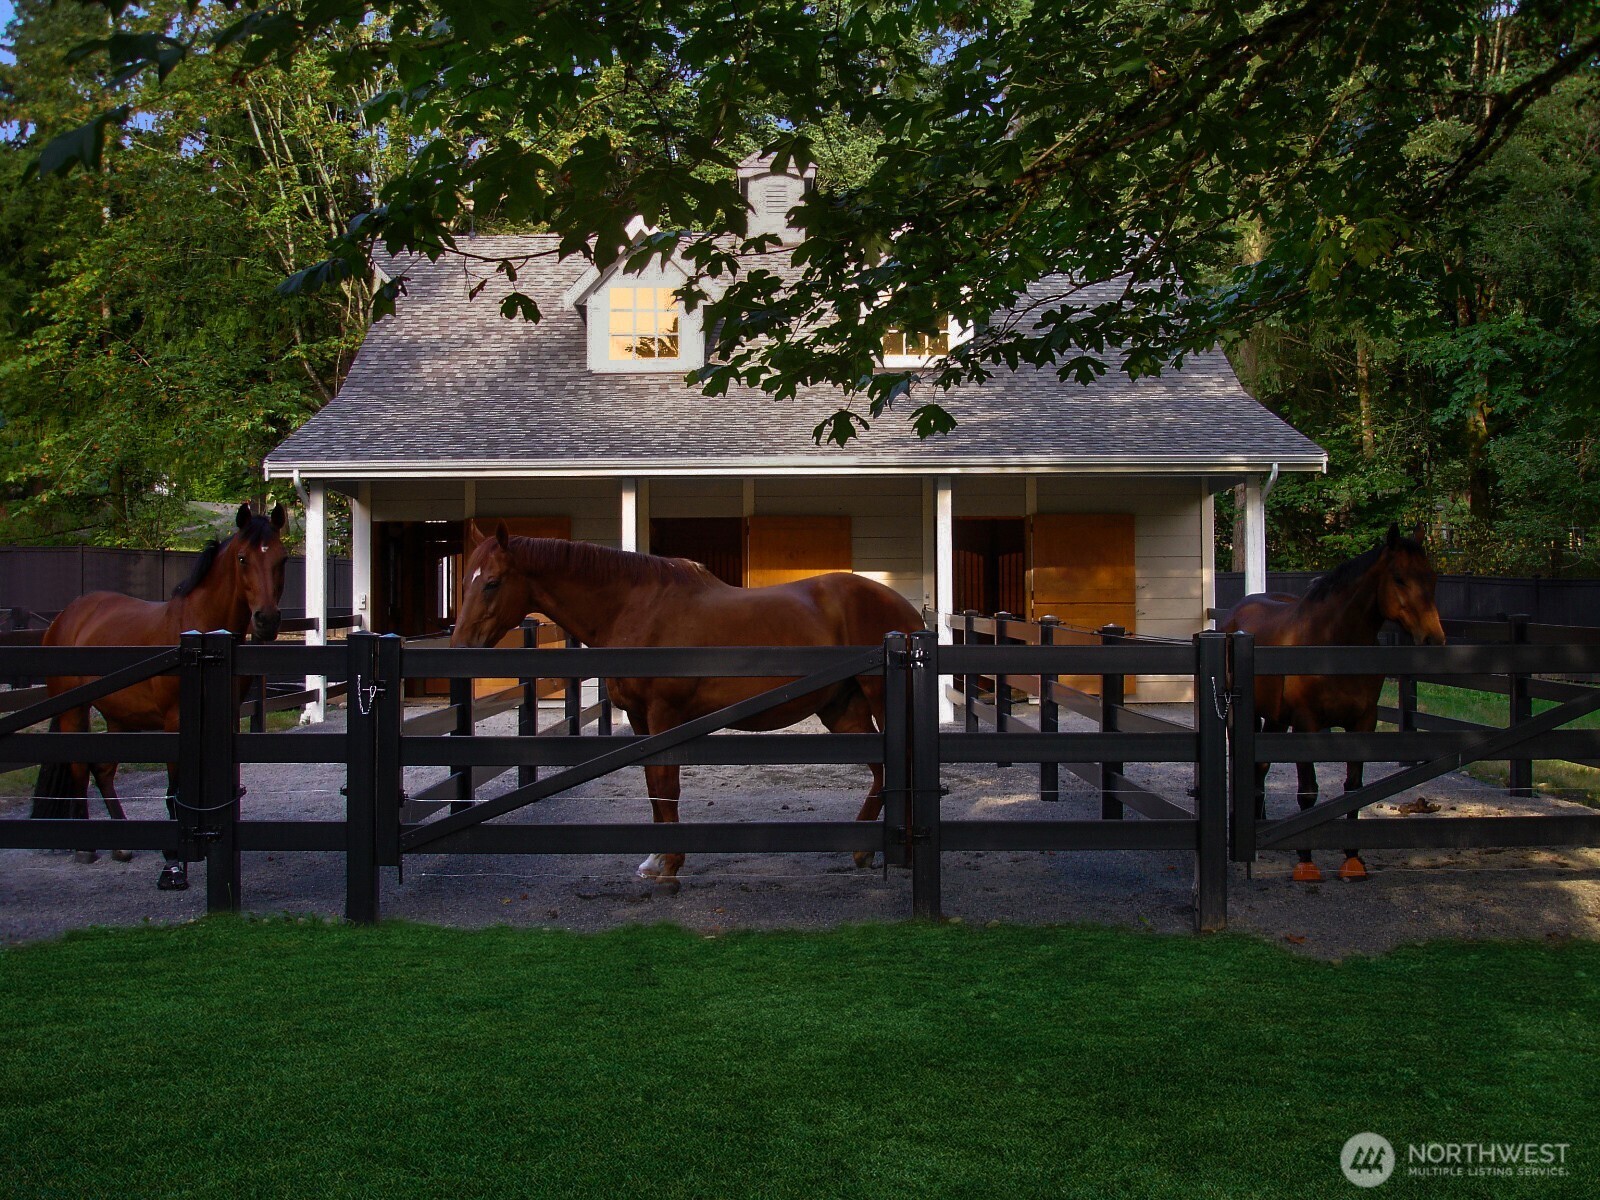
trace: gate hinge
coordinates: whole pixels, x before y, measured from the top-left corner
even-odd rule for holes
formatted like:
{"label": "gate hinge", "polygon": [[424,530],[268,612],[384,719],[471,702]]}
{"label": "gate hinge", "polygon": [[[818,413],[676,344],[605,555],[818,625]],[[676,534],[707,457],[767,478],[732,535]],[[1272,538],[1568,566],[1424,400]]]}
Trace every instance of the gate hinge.
{"label": "gate hinge", "polygon": [[201,842],[211,842],[219,840],[222,835],[220,830],[207,827],[202,828],[195,828],[189,831],[187,836],[190,841]]}

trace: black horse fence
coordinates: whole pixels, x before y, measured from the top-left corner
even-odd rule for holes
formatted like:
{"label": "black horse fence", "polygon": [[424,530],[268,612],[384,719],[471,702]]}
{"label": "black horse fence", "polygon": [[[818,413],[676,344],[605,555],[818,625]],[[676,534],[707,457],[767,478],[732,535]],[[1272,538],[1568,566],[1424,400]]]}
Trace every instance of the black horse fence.
{"label": "black horse fence", "polygon": [[[346,859],[346,916],[371,921],[381,912],[381,871],[423,854],[874,852],[910,873],[913,915],[940,915],[941,855],[953,851],[1181,851],[1193,856],[1195,927],[1225,926],[1231,858],[1246,863],[1264,849],[1360,844],[1377,848],[1600,844],[1600,814],[1494,817],[1431,817],[1363,822],[1354,838],[1342,816],[1473,760],[1524,757],[1600,760],[1600,730],[1568,727],[1600,706],[1600,688],[1579,687],[1554,708],[1494,729],[1407,728],[1373,734],[1262,734],[1253,715],[1254,680],[1261,674],[1394,674],[1421,679],[1533,678],[1600,672],[1600,644],[1538,643],[1364,648],[1258,648],[1247,635],[1204,632],[1189,642],[1165,642],[1005,617],[974,620],[968,644],[941,644],[935,632],[894,635],[877,647],[582,649],[547,627],[525,629],[521,649],[461,649],[358,632],[330,646],[241,644],[226,634],[186,634],[178,648],[0,647],[0,674],[99,676],[84,687],[0,716],[0,757],[17,762],[176,761],[176,817],[166,820],[0,820],[0,848],[171,850],[206,865],[207,907],[219,911],[243,905],[242,851],[340,851]],[[883,763],[885,816],[881,822],[810,820],[671,823],[505,823],[495,819],[624,768],[649,764],[763,765]],[[604,701],[583,705],[583,680],[736,676],[782,680],[782,685],[685,724],[646,736],[619,732]],[[1100,816],[1031,820],[946,817],[943,770],[964,763],[1033,764],[1043,800],[1058,799],[1061,767],[1100,788]],[[239,728],[234,680],[265,675],[344,677],[349,687],[345,728],[281,734]],[[879,733],[719,734],[764,710],[858,676],[882,676],[888,703]],[[1253,784],[1257,762],[1358,761],[1421,763],[1281,821],[1257,816]],[[328,820],[253,820],[240,802],[241,764],[327,763],[343,766],[342,817]],[[65,733],[35,731],[54,715],[158,673],[178,676],[183,704],[179,733]],[[1127,680],[1142,675],[1186,676],[1193,683],[1192,725],[1138,711],[1125,702]],[[1128,778],[1128,764],[1181,763],[1193,785],[1165,796]],[[406,718],[405,682],[417,678],[452,679],[451,704]],[[406,768],[446,767],[446,779],[407,795]],[[517,710],[517,734],[478,734],[485,715]],[[941,726],[941,677],[952,679],[962,719]],[[516,770],[515,787],[485,800],[476,793],[493,776]],[[560,694],[563,715],[542,727],[540,701]],[[473,680],[516,681],[477,696]]]}

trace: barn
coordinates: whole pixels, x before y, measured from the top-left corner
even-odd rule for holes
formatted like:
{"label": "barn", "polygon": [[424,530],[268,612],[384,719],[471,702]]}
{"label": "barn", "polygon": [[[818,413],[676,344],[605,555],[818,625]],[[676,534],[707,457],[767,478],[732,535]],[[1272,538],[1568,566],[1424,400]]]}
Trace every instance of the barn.
{"label": "barn", "polygon": [[[1244,484],[1250,571],[1265,581],[1261,485],[1280,472],[1325,470],[1325,452],[1246,394],[1221,351],[1191,357],[1181,371],[1135,381],[1114,370],[1087,387],[1026,365],[942,398],[960,425],[952,434],[924,441],[891,415],[846,449],[813,444],[812,427],[837,405],[837,393],[816,387],[780,403],[753,389],[709,400],[683,381],[705,358],[699,314],[681,311],[672,292],[686,277],[673,263],[635,274],[557,258],[554,236],[463,238],[469,257],[397,257],[385,269],[408,280],[395,314],[373,325],[338,396],[273,451],[264,464],[268,478],[293,479],[307,497],[307,611],[326,610],[326,495],[339,492],[351,500],[354,609],[368,630],[417,635],[451,624],[465,555],[503,519],[514,534],[582,539],[613,547],[696,558],[732,584],[760,586],[836,569],[868,574],[936,612],[1003,611],[1090,628],[1113,622],[1143,634],[1186,638],[1201,627],[1213,598],[1213,496]],[[798,241],[785,216],[810,183],[754,157],[739,168],[756,231]],[[512,286],[493,264],[506,257],[519,263],[516,287],[539,305],[539,323],[504,319],[500,303]],[[946,349],[942,342],[894,336],[885,345],[886,366],[914,366]],[[1186,699],[1188,680],[1149,678],[1138,685],[1145,701]],[[780,248],[755,265],[784,270],[789,254]],[[1021,301],[1050,296],[1048,279]]]}

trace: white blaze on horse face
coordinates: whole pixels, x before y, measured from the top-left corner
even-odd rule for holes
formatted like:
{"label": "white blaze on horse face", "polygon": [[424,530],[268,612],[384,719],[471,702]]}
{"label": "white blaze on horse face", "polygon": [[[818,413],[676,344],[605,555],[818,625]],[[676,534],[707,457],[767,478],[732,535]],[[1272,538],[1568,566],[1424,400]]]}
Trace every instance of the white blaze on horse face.
{"label": "white blaze on horse face", "polygon": [[469,582],[469,586],[472,583],[476,583],[482,574],[481,568],[474,571]]}

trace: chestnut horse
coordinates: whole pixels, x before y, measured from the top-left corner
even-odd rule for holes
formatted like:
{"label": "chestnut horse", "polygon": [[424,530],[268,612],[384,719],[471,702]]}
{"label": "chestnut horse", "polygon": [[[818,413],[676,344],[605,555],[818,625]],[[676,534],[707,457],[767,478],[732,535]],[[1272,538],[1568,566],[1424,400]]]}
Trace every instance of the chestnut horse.
{"label": "chestnut horse", "polygon": [[[117,592],[92,592],[73,601],[55,619],[42,637],[45,646],[169,646],[178,644],[182,632],[226,629],[239,637],[249,629],[258,641],[272,641],[278,633],[286,551],[279,536],[287,517],[281,504],[268,517],[256,516],[247,503],[236,512],[236,533],[225,543],[213,541],[203,550],[189,578],[175,588],[172,598],[165,602],[144,601]],[[116,763],[42,765],[34,793],[33,817],[86,817],[90,771],[111,816],[125,817],[114,787]],[[158,675],[92,702],[111,732],[176,731],[179,719],[179,683],[175,677]],[[89,728],[89,705],[69,710],[51,721],[51,730],[81,733]],[[187,887],[186,868],[174,852],[167,852],[168,862],[157,884],[167,891]],[[91,677],[59,676],[46,680],[52,696],[89,682]],[[172,812],[177,764],[168,764],[168,810]],[[80,851],[79,861],[94,861],[95,851]],[[113,854],[121,862],[133,857],[121,849]],[[245,684],[241,680],[239,698],[242,702]]]}
{"label": "chestnut horse", "polygon": [[[884,585],[850,573],[833,573],[766,588],[746,589],[725,584],[701,564],[555,539],[509,537],[502,522],[493,537],[479,544],[467,563],[462,603],[452,638],[452,646],[493,646],[530,612],[543,612],[585,645],[599,647],[706,646],[877,646],[890,633],[922,630],[922,617],[905,598]],[[634,732],[641,736],[662,732],[783,684],[781,679],[725,678],[607,679],[610,701],[627,715]],[[883,678],[867,674],[790,701],[732,727],[743,730],[775,730],[815,715],[834,733],[871,733],[884,727]],[[680,785],[678,766],[645,766],[646,780],[655,822],[677,822]],[[683,854],[652,854],[638,866],[638,875],[674,889]],[[872,764],[872,785],[857,819],[876,820],[881,812],[882,765]],[[857,853],[857,866],[870,866],[873,855]]]}
{"label": "chestnut horse", "polygon": [[[1303,599],[1279,592],[1246,596],[1218,626],[1226,632],[1247,631],[1263,646],[1376,645],[1379,629],[1387,619],[1397,622],[1418,644],[1443,645],[1445,638],[1435,602],[1436,574],[1420,541],[1402,536],[1392,524],[1383,543],[1315,580]],[[1257,676],[1255,688],[1256,712],[1266,732],[1319,732],[1338,726],[1350,732],[1373,732],[1383,676]],[[1315,763],[1298,763],[1299,805],[1304,810],[1317,803],[1318,787]],[[1356,849],[1346,849],[1340,878],[1364,880],[1367,871]],[[1322,879],[1309,851],[1301,850],[1293,878],[1302,883]],[[1257,764],[1257,815],[1264,818],[1265,780],[1269,764]],[[1364,763],[1348,762],[1345,791],[1361,788]]]}

